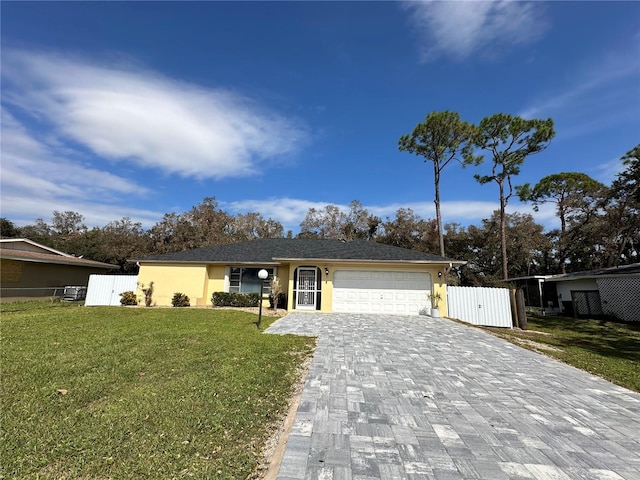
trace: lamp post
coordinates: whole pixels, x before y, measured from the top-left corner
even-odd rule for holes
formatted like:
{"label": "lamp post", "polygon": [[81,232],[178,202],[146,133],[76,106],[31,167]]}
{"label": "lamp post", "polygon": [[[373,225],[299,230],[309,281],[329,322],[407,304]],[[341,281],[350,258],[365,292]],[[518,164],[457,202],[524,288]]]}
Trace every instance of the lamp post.
{"label": "lamp post", "polygon": [[260,280],[260,284],[259,307],[259,316],[257,324],[257,328],[260,329],[261,327],[262,308],[263,294],[264,280],[268,278],[268,273],[266,269],[261,269],[258,273],[258,277]]}

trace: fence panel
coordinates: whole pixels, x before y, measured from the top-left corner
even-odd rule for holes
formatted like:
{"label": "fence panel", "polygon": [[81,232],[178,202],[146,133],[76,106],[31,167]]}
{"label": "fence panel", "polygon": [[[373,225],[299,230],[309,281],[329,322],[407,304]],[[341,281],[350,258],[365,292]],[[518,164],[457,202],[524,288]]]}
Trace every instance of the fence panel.
{"label": "fence panel", "polygon": [[105,306],[120,305],[120,293],[127,291],[137,291],[138,275],[90,275],[85,302],[85,306]]}
{"label": "fence panel", "polygon": [[448,316],[479,326],[512,327],[511,307],[509,290],[505,288],[471,287],[465,287],[447,286],[447,295]]}
{"label": "fence panel", "polygon": [[602,302],[603,314],[613,316],[625,321],[633,321],[640,322],[640,276],[636,276],[601,278],[597,279],[599,289]]}

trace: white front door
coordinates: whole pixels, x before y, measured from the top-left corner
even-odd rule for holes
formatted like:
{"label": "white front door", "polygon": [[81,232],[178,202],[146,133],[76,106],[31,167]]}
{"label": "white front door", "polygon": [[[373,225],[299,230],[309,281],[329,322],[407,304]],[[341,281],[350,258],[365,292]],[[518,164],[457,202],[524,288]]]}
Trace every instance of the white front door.
{"label": "white front door", "polygon": [[311,268],[299,267],[297,277],[296,309],[301,309],[316,310],[316,277],[317,271],[315,267]]}

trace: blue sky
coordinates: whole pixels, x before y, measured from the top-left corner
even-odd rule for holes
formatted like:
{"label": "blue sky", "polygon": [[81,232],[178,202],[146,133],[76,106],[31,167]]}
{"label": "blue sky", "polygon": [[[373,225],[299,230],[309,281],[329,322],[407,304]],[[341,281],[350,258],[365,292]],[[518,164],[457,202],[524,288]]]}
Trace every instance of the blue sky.
{"label": "blue sky", "polygon": [[[580,170],[608,184],[620,168],[619,158],[640,141],[640,2],[431,2],[1,2],[2,104],[1,214],[20,225],[51,219],[52,210],[81,212],[89,225],[100,225],[128,216],[150,227],[167,212],[184,212],[211,195],[230,213],[257,211],[296,232],[308,208],[358,201],[383,219],[404,206],[427,218],[434,217],[432,168],[418,157],[397,150],[397,140],[433,111],[453,110],[472,123],[499,111],[529,118],[554,118],[557,135],[547,150],[528,159],[515,183],[535,182],[547,174]],[[444,222],[478,223],[498,207],[497,185],[478,185],[472,174],[486,172],[491,161],[476,169],[452,165],[444,171],[441,185]],[[533,213],[547,227],[555,226],[553,208],[537,212],[513,199],[509,210]]]}

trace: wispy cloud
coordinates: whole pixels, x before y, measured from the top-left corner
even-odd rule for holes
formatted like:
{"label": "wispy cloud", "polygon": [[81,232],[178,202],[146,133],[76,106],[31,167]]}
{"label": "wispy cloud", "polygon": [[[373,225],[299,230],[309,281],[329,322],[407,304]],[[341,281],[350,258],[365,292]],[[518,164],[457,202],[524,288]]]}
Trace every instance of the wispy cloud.
{"label": "wispy cloud", "polygon": [[150,71],[129,66],[100,64],[75,57],[15,50],[3,53],[3,103],[52,127],[59,140],[64,143],[73,142],[110,161],[126,161],[140,167],[152,167],[171,174],[212,178],[243,176],[255,173],[257,164],[296,152],[306,138],[305,128],[296,122],[240,94],[224,89],[213,89],[171,79]]}
{"label": "wispy cloud", "polygon": [[[640,51],[637,42],[625,45],[625,49],[617,49],[603,45],[604,53],[594,52],[589,61],[580,67],[572,67],[571,75],[566,76],[571,80],[554,89],[539,93],[518,115],[527,118],[536,118],[551,117],[555,121],[559,140],[583,137],[607,131],[613,132],[621,128],[640,125],[640,88]],[[604,175],[603,180],[610,180],[611,175]]]}
{"label": "wispy cloud", "polygon": [[29,223],[42,214],[44,204],[51,210],[90,212],[87,219],[92,224],[106,223],[124,216],[137,216],[139,221],[149,224],[151,217],[159,218],[160,214],[140,209],[133,209],[128,206],[117,207],[118,200],[123,196],[142,198],[148,193],[147,189],[135,182],[100,169],[85,165],[82,161],[67,157],[67,149],[54,141],[51,143],[31,135],[27,128],[3,108],[1,113],[2,129],[2,176],[0,180],[0,186],[2,193],[2,216],[9,216],[19,223]]}
{"label": "wispy cloud", "polygon": [[[349,205],[289,198],[278,198],[274,197],[266,200],[246,200],[234,202],[221,202],[221,207],[232,213],[260,212],[265,218],[270,217],[282,223],[285,230],[299,231],[299,226],[310,208],[321,209],[331,203],[346,213],[349,209]],[[494,211],[499,208],[498,202],[478,201],[453,201],[441,203],[444,223],[458,222],[464,225],[481,223],[482,219],[489,218]],[[414,202],[412,203],[395,203],[384,205],[364,205],[370,214],[380,217],[383,221],[394,218],[399,208],[411,209],[418,215],[426,219],[435,217],[435,208],[433,202]],[[549,228],[555,228],[557,223],[553,205],[542,205],[538,212],[534,212],[531,205],[514,202],[508,208],[509,213],[525,213],[533,215],[535,220]]]}
{"label": "wispy cloud", "polygon": [[542,36],[549,26],[544,14],[544,5],[539,2],[523,2],[506,0],[488,1],[447,1],[426,0],[403,3],[404,8],[410,12],[410,20],[421,41],[420,52],[423,61],[430,61],[442,56],[449,56],[460,62],[477,53],[485,57],[493,57],[498,52],[507,50],[515,45],[533,42]]}

